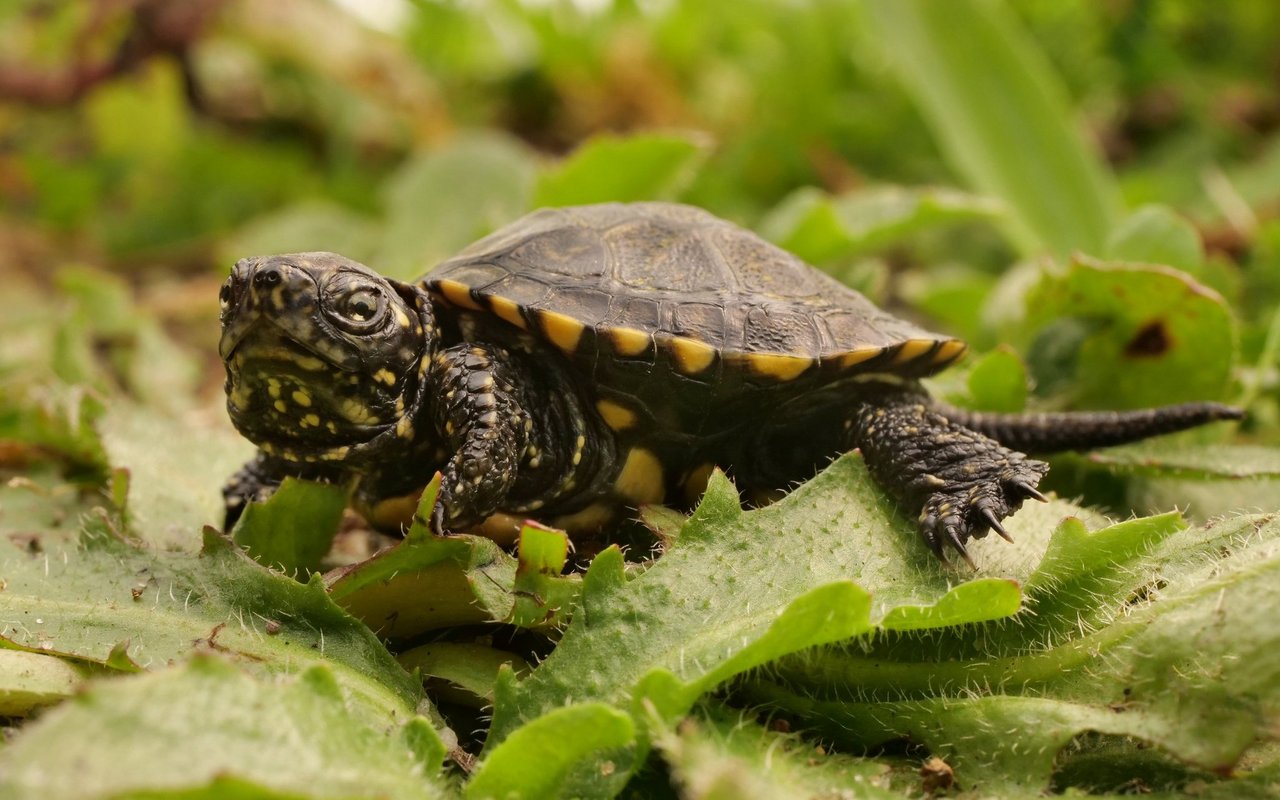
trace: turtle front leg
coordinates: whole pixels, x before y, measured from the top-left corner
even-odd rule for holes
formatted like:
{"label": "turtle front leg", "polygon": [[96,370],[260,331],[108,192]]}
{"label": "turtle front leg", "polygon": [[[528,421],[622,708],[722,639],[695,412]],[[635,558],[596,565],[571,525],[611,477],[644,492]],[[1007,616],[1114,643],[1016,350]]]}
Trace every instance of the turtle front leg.
{"label": "turtle front leg", "polygon": [[1048,468],[1047,464],[1005,447],[992,439],[948,420],[929,408],[927,397],[908,388],[889,387],[869,394],[867,400],[857,408],[847,424],[853,444],[860,449],[872,477],[912,513],[918,512],[919,529],[930,549],[945,561],[945,547],[951,547],[973,566],[965,545],[972,538],[984,538],[990,529],[1009,539],[1000,521],[1018,509],[1026,498],[1044,499],[1036,487]]}
{"label": "turtle front leg", "polygon": [[434,358],[432,369],[434,385],[440,387],[433,409],[433,416],[438,434],[452,454],[443,472],[440,493],[432,513],[431,526],[436,534],[477,524],[499,509],[516,480],[520,461],[524,454],[532,428],[531,418],[520,403],[507,353],[502,349],[471,345],[461,345],[443,351]]}

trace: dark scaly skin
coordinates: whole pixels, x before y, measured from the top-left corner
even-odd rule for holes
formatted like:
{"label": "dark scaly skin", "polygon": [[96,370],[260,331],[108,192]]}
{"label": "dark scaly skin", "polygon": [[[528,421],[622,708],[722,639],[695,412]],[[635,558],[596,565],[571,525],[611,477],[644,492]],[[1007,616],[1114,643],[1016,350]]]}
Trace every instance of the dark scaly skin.
{"label": "dark scaly skin", "polygon": [[516,483],[522,459],[528,465],[526,453],[534,426],[531,416],[519,403],[520,394],[505,350],[474,345],[459,345],[439,352],[433,359],[430,379],[439,389],[433,406],[432,423],[452,455],[443,471],[439,502],[433,512],[432,527],[438,534],[450,529],[463,529],[479,523],[499,509]]}
{"label": "dark scaly skin", "polygon": [[945,560],[945,547],[951,547],[972,565],[966,546],[969,538],[982,538],[990,529],[1009,539],[1000,522],[1019,508],[1026,498],[1044,499],[1035,487],[1048,469],[1047,464],[1010,449],[995,440],[948,419],[933,408],[931,400],[915,385],[901,387],[888,384],[867,388],[868,398],[858,405],[850,421],[850,443],[860,449],[871,476],[906,509],[919,509],[918,525],[925,542],[936,555]]}

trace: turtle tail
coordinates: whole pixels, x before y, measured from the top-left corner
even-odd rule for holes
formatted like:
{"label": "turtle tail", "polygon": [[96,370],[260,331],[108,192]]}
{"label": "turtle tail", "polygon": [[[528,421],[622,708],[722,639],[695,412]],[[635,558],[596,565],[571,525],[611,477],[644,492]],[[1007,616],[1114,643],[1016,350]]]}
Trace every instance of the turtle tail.
{"label": "turtle tail", "polygon": [[1210,402],[1196,402],[1140,410],[1001,414],[966,410],[939,403],[934,409],[948,420],[989,437],[1010,448],[1025,452],[1038,453],[1095,448],[1131,442],[1152,436],[1179,431],[1215,421],[1242,419],[1243,411],[1236,407]]}

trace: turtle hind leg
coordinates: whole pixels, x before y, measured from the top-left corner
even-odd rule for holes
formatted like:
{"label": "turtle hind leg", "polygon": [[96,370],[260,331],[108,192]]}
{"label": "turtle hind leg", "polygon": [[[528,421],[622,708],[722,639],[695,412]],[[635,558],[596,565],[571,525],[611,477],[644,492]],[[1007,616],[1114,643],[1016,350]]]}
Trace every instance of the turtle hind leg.
{"label": "turtle hind leg", "polygon": [[1109,446],[1135,441],[1152,436],[1184,430],[1214,421],[1242,419],[1243,411],[1238,408],[1218,403],[1200,402],[1129,411],[1073,412],[1005,414],[975,412],[940,404],[933,405],[936,411],[952,422],[981,433],[1009,447],[1040,453]]}
{"label": "turtle hind leg", "polygon": [[869,395],[848,420],[850,444],[860,449],[871,476],[910,513],[917,514],[919,529],[928,547],[942,559],[950,548],[971,564],[966,545],[971,538],[983,538],[992,530],[1008,539],[1001,522],[1029,498],[1044,499],[1036,487],[1049,465],[1008,448],[993,439],[950,420],[931,408],[927,396],[908,390],[886,389]]}

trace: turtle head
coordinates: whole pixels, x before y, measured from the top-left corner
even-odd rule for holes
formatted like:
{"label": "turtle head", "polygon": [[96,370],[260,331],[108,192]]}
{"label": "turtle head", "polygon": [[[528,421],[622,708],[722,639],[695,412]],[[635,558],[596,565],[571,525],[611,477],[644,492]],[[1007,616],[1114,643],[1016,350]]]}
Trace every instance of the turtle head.
{"label": "turtle head", "polygon": [[365,266],[333,253],[300,253],[241,259],[220,291],[222,333],[218,350],[226,368],[227,411],[238,430],[270,455],[297,461],[340,461],[377,440],[395,439],[397,427],[408,432],[423,398],[419,367],[430,358],[438,334],[427,295],[415,286],[383,278]]}

